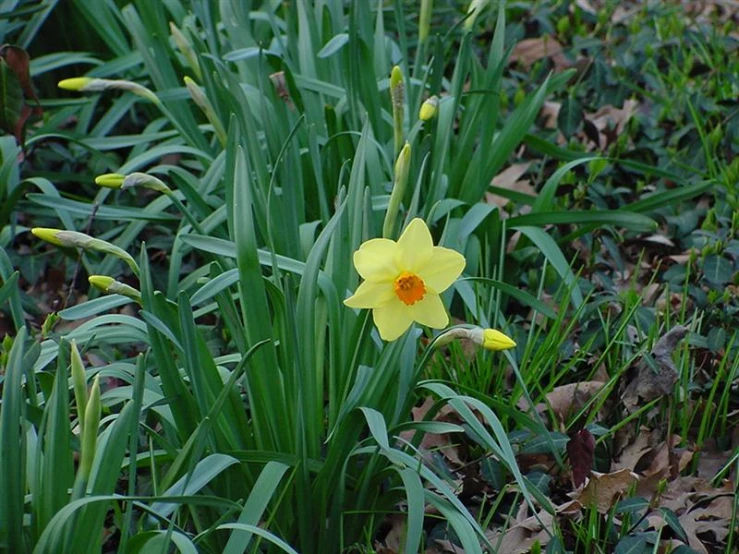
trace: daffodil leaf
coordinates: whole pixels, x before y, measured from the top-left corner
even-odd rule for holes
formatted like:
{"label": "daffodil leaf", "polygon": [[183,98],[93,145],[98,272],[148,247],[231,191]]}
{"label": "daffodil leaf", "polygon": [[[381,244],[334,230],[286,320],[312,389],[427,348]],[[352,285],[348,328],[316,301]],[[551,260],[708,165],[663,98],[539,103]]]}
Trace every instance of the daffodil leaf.
{"label": "daffodil leaf", "polygon": [[531,213],[510,218],[507,227],[519,229],[523,226],[533,226],[542,227],[547,225],[570,224],[588,224],[613,225],[639,232],[647,232],[656,230],[657,223],[652,219],[644,215],[622,210],[593,210],[589,211],[554,211]]}
{"label": "daffodil leaf", "polygon": [[517,300],[521,303],[532,308],[543,315],[549,318],[556,318],[556,313],[552,308],[536,298],[529,293],[521,289],[515,287],[507,283],[493,279],[474,277],[476,278],[466,278],[465,281],[478,281],[486,284]]}
{"label": "daffodil leaf", "polygon": [[22,117],[22,111],[24,103],[23,93],[19,78],[3,57],[0,57],[0,128],[11,134],[16,134],[18,122]]}
{"label": "daffodil leaf", "polygon": [[329,57],[342,48],[349,42],[349,37],[348,33],[339,33],[330,39],[324,46],[316,55],[319,58],[323,59]]}

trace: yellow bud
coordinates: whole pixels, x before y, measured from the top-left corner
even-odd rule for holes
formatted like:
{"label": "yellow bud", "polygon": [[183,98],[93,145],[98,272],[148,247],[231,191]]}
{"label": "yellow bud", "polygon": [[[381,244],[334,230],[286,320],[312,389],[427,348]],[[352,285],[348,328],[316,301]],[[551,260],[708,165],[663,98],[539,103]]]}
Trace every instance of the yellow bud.
{"label": "yellow bud", "polygon": [[98,78],[82,77],[66,79],[58,83],[58,86],[63,89],[85,92],[100,92],[112,89],[128,91],[145,98],[158,105],[162,104],[157,96],[150,90],[144,86],[134,82],[125,80],[115,80]]}
{"label": "yellow bud", "polygon": [[487,350],[498,351],[514,348],[516,344],[512,339],[503,333],[494,329],[488,328],[487,329],[477,328],[471,334],[472,340]]}
{"label": "yellow bud", "polygon": [[495,351],[499,351],[509,349],[515,347],[516,343],[509,337],[501,332],[490,328],[485,329],[481,327],[451,327],[439,335],[434,342],[434,347],[440,347],[448,344],[457,339],[467,339],[488,350]]}
{"label": "yellow bud", "polygon": [[107,292],[111,284],[115,282],[115,280],[109,276],[97,275],[93,275],[88,277],[89,283],[97,288],[103,292]]}
{"label": "yellow bud", "polygon": [[109,173],[95,177],[95,183],[100,186],[108,188],[121,188],[125,179],[125,175],[114,173]]}
{"label": "yellow bud", "polygon": [[122,283],[108,276],[98,275],[93,275],[88,277],[88,280],[90,284],[104,293],[109,294],[119,294],[129,298],[140,304],[141,304],[141,293],[136,289],[124,283]]}
{"label": "yellow bud", "polygon": [[470,4],[467,12],[468,16],[464,23],[464,29],[467,31],[471,30],[477,17],[482,10],[486,7],[490,0],[472,0]]}
{"label": "yellow bud", "polygon": [[58,83],[58,87],[65,90],[76,91],[83,91],[93,80],[93,78],[87,77],[77,77],[75,78],[70,78],[62,80]]}
{"label": "yellow bud", "polygon": [[66,246],[58,237],[58,233],[63,232],[59,229],[47,228],[40,228],[32,228],[31,232],[35,236],[40,239],[50,243],[56,246]]}
{"label": "yellow bud", "polygon": [[401,68],[395,64],[391,71],[390,84],[391,90],[395,90],[399,85],[402,85],[403,81],[403,77]]}
{"label": "yellow bud", "polygon": [[419,118],[423,121],[428,121],[436,116],[438,109],[439,101],[438,97],[434,95],[427,99],[422,105],[419,112]]}

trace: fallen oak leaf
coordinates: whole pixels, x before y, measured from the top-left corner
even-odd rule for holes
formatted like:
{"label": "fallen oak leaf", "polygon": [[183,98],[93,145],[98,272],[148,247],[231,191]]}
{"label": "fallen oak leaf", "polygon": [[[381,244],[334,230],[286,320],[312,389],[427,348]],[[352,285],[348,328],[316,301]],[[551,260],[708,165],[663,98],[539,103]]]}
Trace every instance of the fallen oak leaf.
{"label": "fallen oak leaf", "polygon": [[688,334],[688,329],[680,325],[676,325],[659,340],[650,353],[651,359],[645,356],[637,365],[637,373],[626,386],[621,396],[627,411],[633,413],[638,410],[643,403],[672,393],[679,374],[671,357],[678,344]]}
{"label": "fallen oak leaf", "polygon": [[548,407],[561,421],[565,421],[568,415],[578,411],[584,407],[606,384],[600,381],[583,381],[585,382],[573,383],[556,387],[546,395],[546,404],[538,404],[536,407],[537,411],[544,412]]}
{"label": "fallen oak leaf", "polygon": [[639,477],[626,468],[612,473],[605,474],[593,471],[591,471],[590,478],[584,488],[569,494],[570,497],[576,500],[584,506],[592,506],[596,508],[599,513],[604,514],[608,513],[614,503],[625,494],[634,483],[638,482]]}
{"label": "fallen oak leaf", "polygon": [[564,54],[562,45],[550,35],[545,35],[541,37],[526,39],[519,41],[514,48],[509,58],[509,63],[514,63],[519,62],[526,70],[530,69],[535,62],[544,58],[551,58],[554,65],[554,69],[555,73],[572,66],[573,64]]}

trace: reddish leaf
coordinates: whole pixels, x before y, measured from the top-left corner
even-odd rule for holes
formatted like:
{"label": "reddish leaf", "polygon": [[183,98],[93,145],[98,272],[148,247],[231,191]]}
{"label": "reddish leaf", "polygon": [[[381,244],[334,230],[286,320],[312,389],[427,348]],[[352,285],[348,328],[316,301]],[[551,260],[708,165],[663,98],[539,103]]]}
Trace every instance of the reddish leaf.
{"label": "reddish leaf", "polygon": [[[41,117],[41,108],[30,77],[30,60],[26,51],[21,48],[7,44],[0,47],[0,110],[0,127],[13,134],[21,146],[24,141],[24,130],[27,120],[32,116]],[[29,105],[29,101],[33,102],[33,106]]]}
{"label": "reddish leaf", "polygon": [[593,465],[595,442],[594,438],[590,432],[585,429],[581,429],[573,434],[567,444],[567,451],[573,471],[573,478],[574,484],[577,488],[584,483],[589,475]]}

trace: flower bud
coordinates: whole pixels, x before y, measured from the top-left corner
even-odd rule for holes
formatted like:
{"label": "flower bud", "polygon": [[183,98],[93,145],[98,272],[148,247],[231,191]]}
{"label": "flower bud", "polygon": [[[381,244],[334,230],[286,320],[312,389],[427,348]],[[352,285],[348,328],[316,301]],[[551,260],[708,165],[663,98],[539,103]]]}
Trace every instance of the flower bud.
{"label": "flower bud", "polygon": [[87,396],[86,379],[83,362],[77,347],[76,343],[73,339],[71,342],[71,378],[73,385],[74,396],[77,409],[78,423],[81,429],[84,425]]}
{"label": "flower bud", "polygon": [[67,90],[86,92],[101,92],[114,89],[127,91],[147,99],[160,106],[161,102],[151,90],[144,86],[134,82],[125,80],[116,80],[86,77],[77,77],[62,80],[58,83],[58,87]]}
{"label": "flower bud", "polygon": [[467,17],[464,23],[464,30],[469,32],[473,26],[477,17],[482,10],[487,6],[490,0],[472,0],[467,11]]}
{"label": "flower bud", "polygon": [[438,97],[434,95],[427,99],[422,105],[419,112],[419,118],[423,121],[428,121],[435,117],[438,111],[439,101]]}
{"label": "flower bud", "polygon": [[94,79],[89,77],[78,77],[74,78],[69,78],[63,80],[58,83],[58,87],[65,90],[76,91],[85,91]]}
{"label": "flower bud", "polygon": [[419,29],[418,34],[420,43],[424,43],[428,37],[429,33],[431,16],[433,9],[433,0],[421,0],[421,5],[419,15]]}
{"label": "flower bud", "polygon": [[38,238],[54,245],[62,247],[66,246],[56,237],[62,230],[51,228],[40,228],[36,227],[31,229],[32,234]]}
{"label": "flower bud", "polygon": [[403,75],[400,67],[396,65],[392,68],[390,79],[390,90],[393,118],[394,144],[395,148],[394,152],[398,154],[402,146],[404,133],[403,134],[404,112],[404,86]]}
{"label": "flower bud", "polygon": [[206,117],[213,127],[217,137],[220,143],[225,146],[227,139],[227,133],[220,120],[212,104],[204,92],[202,88],[189,77],[185,75],[184,82],[186,87],[193,101],[203,112]]}
{"label": "flower bud", "polygon": [[114,173],[110,173],[106,174],[100,175],[95,178],[95,183],[100,186],[114,189],[121,188],[125,179],[125,175]]}
{"label": "flower bud", "polygon": [[101,414],[100,387],[99,383],[100,375],[97,374],[90,389],[89,398],[86,408],[84,422],[82,430],[80,459],[79,472],[79,477],[82,483],[86,483],[90,476],[94,459]]}
{"label": "flower bud", "polygon": [[108,276],[98,275],[93,275],[88,277],[89,283],[96,288],[106,294],[119,294],[127,297],[141,304],[141,295],[139,291],[132,287],[124,283],[122,283]]}
{"label": "flower bud", "polygon": [[484,329],[479,327],[472,330],[470,338],[477,344],[488,350],[495,351],[499,351],[513,348],[517,345],[512,339],[503,333],[497,330],[489,328]]}
{"label": "flower bud", "polygon": [[411,149],[410,145],[407,141],[399,154],[396,161],[394,175],[394,184],[384,221],[383,228],[383,237],[388,238],[392,237],[399,207],[407,187],[411,156]]}
{"label": "flower bud", "polygon": [[177,48],[187,61],[190,67],[199,79],[201,76],[201,70],[199,62],[194,50],[191,44],[179,28],[171,21],[169,25],[173,41]]}
{"label": "flower bud", "polygon": [[468,339],[487,350],[494,351],[499,351],[509,349],[515,347],[516,343],[509,337],[503,333],[494,329],[478,327],[453,327],[440,334],[434,341],[434,346],[438,347],[446,345],[457,339]]}
{"label": "flower bud", "polygon": [[139,272],[139,268],[133,257],[124,250],[106,241],[92,237],[86,234],[80,232],[46,228],[34,228],[30,231],[37,237],[56,246],[72,248],[80,248],[84,250],[90,250],[112,255],[126,262],[137,276]]}

